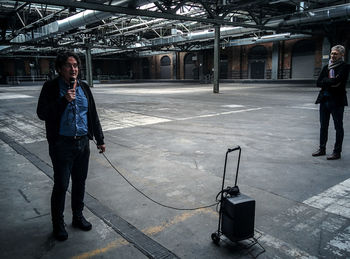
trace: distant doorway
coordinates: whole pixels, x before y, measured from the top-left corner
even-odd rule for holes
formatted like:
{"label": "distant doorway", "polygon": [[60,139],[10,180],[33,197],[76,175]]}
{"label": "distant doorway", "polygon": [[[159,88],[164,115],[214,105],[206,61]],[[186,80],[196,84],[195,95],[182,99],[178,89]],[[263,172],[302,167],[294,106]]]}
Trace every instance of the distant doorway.
{"label": "distant doorway", "polygon": [[265,61],[263,60],[255,60],[250,62],[250,78],[253,79],[264,79],[265,77]]}
{"label": "distant doorway", "polygon": [[220,79],[227,79],[228,75],[228,59],[227,55],[220,55]]}
{"label": "distant doorway", "polygon": [[193,60],[195,56],[193,53],[190,53],[186,55],[184,59],[184,78],[187,79],[194,79],[196,77],[195,74],[196,70],[195,61]]}
{"label": "distant doorway", "polygon": [[169,57],[167,56],[163,56],[161,59],[160,64],[161,62],[160,71],[160,79],[171,79],[171,61]]}
{"label": "distant doorway", "polygon": [[265,79],[266,67],[267,51],[265,47],[261,45],[260,45],[253,47],[250,51],[248,55],[249,75],[250,80],[251,79]]}
{"label": "distant doorway", "polygon": [[149,61],[147,58],[143,58],[142,61],[142,79],[148,79],[150,78],[150,74]]}
{"label": "distant doorway", "polygon": [[294,45],[294,46],[292,54],[292,69],[291,74],[293,79],[310,79],[314,78],[315,58],[315,46],[313,42],[308,40],[303,40],[298,42]]}

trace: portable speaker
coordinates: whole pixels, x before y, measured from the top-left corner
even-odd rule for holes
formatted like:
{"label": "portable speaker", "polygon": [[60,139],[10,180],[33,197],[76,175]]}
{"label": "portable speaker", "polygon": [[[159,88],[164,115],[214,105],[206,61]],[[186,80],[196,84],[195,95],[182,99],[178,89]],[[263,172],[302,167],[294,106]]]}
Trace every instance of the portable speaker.
{"label": "portable speaker", "polygon": [[241,194],[232,197],[224,198],[221,206],[222,216],[222,233],[232,241],[238,241],[254,237],[255,206],[255,200],[243,194]]}

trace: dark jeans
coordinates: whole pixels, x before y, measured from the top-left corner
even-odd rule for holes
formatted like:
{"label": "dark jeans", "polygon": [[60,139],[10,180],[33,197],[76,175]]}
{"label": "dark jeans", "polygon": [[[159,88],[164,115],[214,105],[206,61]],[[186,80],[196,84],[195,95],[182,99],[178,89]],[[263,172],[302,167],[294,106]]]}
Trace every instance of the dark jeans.
{"label": "dark jeans", "polygon": [[86,135],[79,140],[75,140],[71,138],[61,137],[54,143],[49,144],[49,153],[52,161],[54,173],[54,184],[51,199],[51,210],[52,220],[54,224],[63,221],[63,214],[65,206],[65,198],[67,189],[68,189],[70,177],[72,178],[71,201],[73,216],[79,217],[82,213],[84,206],[85,183],[87,176],[90,151],[89,144],[89,140]]}
{"label": "dark jeans", "polygon": [[333,120],[336,133],[336,139],[333,152],[336,153],[341,153],[342,149],[342,144],[344,136],[343,121],[344,110],[344,106],[338,106],[334,104],[336,103],[329,101],[320,103],[320,126],[321,124],[320,133],[320,149],[326,149],[326,145],[328,138],[328,129],[329,125],[330,115],[332,115]]}

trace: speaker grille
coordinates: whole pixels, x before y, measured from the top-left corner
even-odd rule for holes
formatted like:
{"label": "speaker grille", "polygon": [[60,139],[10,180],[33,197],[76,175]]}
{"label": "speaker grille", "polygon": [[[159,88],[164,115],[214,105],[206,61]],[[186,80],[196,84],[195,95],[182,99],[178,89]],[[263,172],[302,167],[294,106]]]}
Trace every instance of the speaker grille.
{"label": "speaker grille", "polygon": [[254,237],[255,206],[255,200],[243,194],[238,194],[240,195],[234,197],[224,198],[221,206],[222,216],[222,233],[232,241],[238,241]]}

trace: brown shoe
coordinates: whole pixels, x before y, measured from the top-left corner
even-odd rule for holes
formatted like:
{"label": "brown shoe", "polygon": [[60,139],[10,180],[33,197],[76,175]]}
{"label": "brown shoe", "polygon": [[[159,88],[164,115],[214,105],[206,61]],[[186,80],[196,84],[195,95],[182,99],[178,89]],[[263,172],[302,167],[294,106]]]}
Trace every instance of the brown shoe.
{"label": "brown shoe", "polygon": [[326,155],[326,151],[324,149],[320,149],[316,151],[317,152],[312,153],[312,156],[316,157],[317,156],[322,156]]}
{"label": "brown shoe", "polygon": [[336,160],[341,158],[341,154],[340,153],[336,153],[334,151],[329,157],[328,155],[327,160]]}

